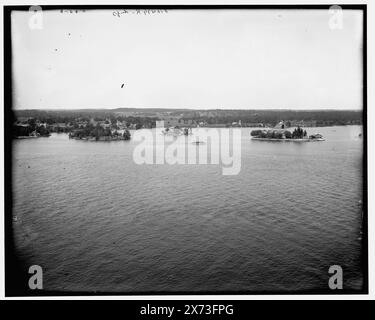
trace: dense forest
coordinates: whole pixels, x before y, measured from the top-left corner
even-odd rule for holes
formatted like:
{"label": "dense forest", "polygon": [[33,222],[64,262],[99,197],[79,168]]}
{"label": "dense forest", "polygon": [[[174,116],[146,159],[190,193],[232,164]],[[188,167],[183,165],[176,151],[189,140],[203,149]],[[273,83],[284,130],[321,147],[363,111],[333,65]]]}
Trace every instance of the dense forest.
{"label": "dense forest", "polygon": [[203,112],[199,111],[191,111],[184,114],[183,118],[204,121],[210,124],[219,123],[230,123],[241,120],[242,123],[260,123],[275,124],[282,120],[295,121],[316,121],[318,126],[321,125],[334,125],[357,124],[362,124],[362,111],[330,110],[299,111],[291,110],[215,110],[213,111],[207,111]]}
{"label": "dense forest", "polygon": [[138,116],[126,116],[110,110],[89,110],[91,109],[83,110],[50,110],[52,111],[31,109],[29,110],[18,110],[14,112],[13,118],[14,122],[21,121],[30,118],[36,119],[43,123],[50,125],[57,123],[74,123],[78,120],[88,122],[92,119],[96,121],[103,121],[108,120],[114,123],[118,120],[127,122],[129,124],[135,124],[139,128],[143,127],[150,128],[155,126],[155,122],[159,118],[144,115]]}
{"label": "dense forest", "polygon": [[16,110],[14,113],[15,121],[21,118],[34,118],[47,124],[72,122],[78,119],[82,121],[89,121],[91,118],[97,121],[109,119],[113,121],[117,120],[137,124],[141,127],[153,127],[156,120],[163,119],[164,116],[171,116],[180,118],[184,120],[192,120],[197,123],[202,122],[209,124],[229,124],[241,120],[242,124],[251,123],[261,123],[274,125],[282,120],[287,121],[315,121],[317,126],[341,125],[352,124],[362,124],[363,120],[363,115],[362,111],[348,110],[305,110],[301,111],[291,110],[198,110],[176,109],[162,109],[121,108],[117,109],[92,109],[70,110]]}
{"label": "dense forest", "polygon": [[87,138],[95,138],[95,140],[99,140],[101,137],[116,138],[126,140],[130,140],[131,136],[130,132],[126,129],[122,134],[116,130],[113,131],[109,128],[104,128],[99,125],[94,126],[91,124],[89,124],[83,128],[76,129],[70,132],[69,135],[70,138],[82,139]]}

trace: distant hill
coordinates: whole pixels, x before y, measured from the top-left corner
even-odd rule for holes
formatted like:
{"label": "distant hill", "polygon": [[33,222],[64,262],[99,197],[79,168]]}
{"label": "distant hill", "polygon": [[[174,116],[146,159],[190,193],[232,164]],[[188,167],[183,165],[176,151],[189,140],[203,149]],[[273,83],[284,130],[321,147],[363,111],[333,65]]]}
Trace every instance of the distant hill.
{"label": "distant hill", "polygon": [[231,124],[240,120],[243,125],[248,124],[260,123],[267,124],[275,124],[282,120],[287,121],[314,121],[317,126],[355,124],[363,124],[363,112],[360,110],[296,110],[280,109],[266,110],[262,109],[240,110],[228,110],[223,109],[209,110],[205,110],[154,108],[126,108],[122,107],[111,109],[89,109],[67,110],[62,109],[48,110],[39,109],[19,110],[14,111],[15,119],[35,118],[48,123],[59,122],[67,122],[79,118],[83,118],[88,119],[93,118],[100,119],[115,118],[122,117],[120,118],[144,119],[148,122],[171,117],[198,122],[203,122],[209,124]]}

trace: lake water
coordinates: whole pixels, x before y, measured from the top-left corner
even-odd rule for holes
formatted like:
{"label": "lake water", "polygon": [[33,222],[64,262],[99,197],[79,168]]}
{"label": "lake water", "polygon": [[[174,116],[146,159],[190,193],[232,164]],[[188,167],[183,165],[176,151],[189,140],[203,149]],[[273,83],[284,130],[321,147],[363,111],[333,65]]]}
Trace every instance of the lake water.
{"label": "lake water", "polygon": [[361,266],[361,220],[363,140],[358,136],[362,129],[361,125],[307,129],[308,133],[320,132],[327,140],[323,142],[299,143],[250,141],[250,128],[242,128],[241,153],[241,172],[237,175],[225,176],[220,165],[136,165],[132,159],[136,141],[92,142],[71,140],[64,134],[54,134],[48,138],[14,140],[13,161],[14,231],[17,254],[28,264],[39,264],[44,270],[44,289],[64,291],[131,292],[190,291],[229,291],[234,292],[328,290],[328,270],[331,265],[340,265],[344,272],[344,289],[360,290],[364,282]]}

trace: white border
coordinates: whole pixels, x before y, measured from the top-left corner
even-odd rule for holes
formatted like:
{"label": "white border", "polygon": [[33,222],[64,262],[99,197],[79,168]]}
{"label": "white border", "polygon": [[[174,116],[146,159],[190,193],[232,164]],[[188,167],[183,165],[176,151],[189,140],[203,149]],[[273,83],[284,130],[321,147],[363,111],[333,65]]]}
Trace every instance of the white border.
{"label": "white border", "polygon": [[[234,0],[236,1],[224,0],[219,1],[211,0],[200,1],[198,0],[166,0],[162,1],[158,0],[141,1],[113,0],[108,3],[104,1],[92,0],[93,1],[81,0],[77,2],[71,0],[59,1],[41,1],[37,2],[28,0],[22,1],[5,0],[0,6],[1,14],[0,13],[1,37],[3,41],[3,5],[67,5],[71,4],[90,5],[109,4],[113,5],[140,4],[150,5],[183,4],[191,5],[196,4],[244,4],[251,5],[260,4],[264,5],[269,4],[320,4],[324,5],[331,4],[367,4],[367,80],[368,102],[367,101],[368,136],[368,223],[369,283],[369,295],[186,295],[172,295],[164,296],[160,295],[148,296],[108,296],[32,297],[21,297],[13,298],[5,297],[4,266],[4,206],[2,197],[0,225],[1,234],[0,241],[0,299],[11,300],[128,300],[265,300],[360,300],[375,300],[375,222],[373,217],[374,211],[374,197],[369,196],[374,194],[374,167],[375,159],[374,148],[375,126],[370,124],[375,124],[375,109],[372,105],[375,100],[374,80],[374,70],[375,44],[374,45],[375,37],[371,31],[375,29],[375,4],[370,1],[358,1],[352,0],[338,1],[334,0],[329,2],[321,1],[282,1],[278,0],[270,1],[248,1]],[[4,130],[3,124],[4,114],[3,115],[4,106],[3,47],[1,48],[0,59],[1,59],[0,68],[2,76],[0,81],[1,91],[0,100],[1,100],[0,123],[0,145],[2,156],[0,160],[1,167],[4,168],[4,138],[3,134]],[[0,190],[4,196],[4,170],[0,171],[1,183]]]}

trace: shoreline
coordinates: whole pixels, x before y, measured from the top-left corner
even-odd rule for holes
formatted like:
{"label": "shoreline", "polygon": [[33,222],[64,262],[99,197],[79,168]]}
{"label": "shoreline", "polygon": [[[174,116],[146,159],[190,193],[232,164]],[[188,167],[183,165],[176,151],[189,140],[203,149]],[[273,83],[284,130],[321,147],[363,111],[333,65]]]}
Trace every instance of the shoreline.
{"label": "shoreline", "polygon": [[96,142],[99,141],[99,142],[104,141],[123,141],[130,140],[123,137],[106,137],[102,139],[101,138],[97,139],[92,137],[86,137],[82,138],[74,137],[69,137],[69,139],[77,140],[88,141]]}
{"label": "shoreline", "polygon": [[28,139],[43,138],[47,138],[51,136],[49,135],[47,136],[23,136],[13,137],[13,139]]}
{"label": "shoreline", "polygon": [[308,139],[310,138],[302,139],[286,139],[270,138],[266,138],[252,137],[251,140],[262,141],[273,141],[284,142],[282,141],[289,142],[315,142],[324,141],[326,140],[322,138],[314,139]]}

